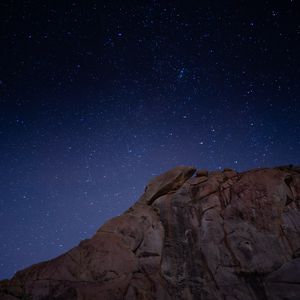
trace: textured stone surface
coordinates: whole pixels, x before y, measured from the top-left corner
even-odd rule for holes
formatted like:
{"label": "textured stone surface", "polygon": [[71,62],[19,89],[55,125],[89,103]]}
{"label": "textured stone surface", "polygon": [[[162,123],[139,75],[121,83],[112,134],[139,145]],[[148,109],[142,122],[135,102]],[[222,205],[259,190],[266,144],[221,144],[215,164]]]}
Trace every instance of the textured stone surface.
{"label": "textured stone surface", "polygon": [[3,281],[0,285],[0,300],[29,299],[39,300],[54,299],[152,299],[259,300],[300,299],[300,168],[289,166],[270,169],[257,169],[242,173],[229,169],[219,172],[197,171],[191,167],[177,167],[151,180],[141,198],[124,214],[105,223],[91,239],[83,241],[76,247],[63,255],[52,260],[35,265],[19,272],[9,281]]}

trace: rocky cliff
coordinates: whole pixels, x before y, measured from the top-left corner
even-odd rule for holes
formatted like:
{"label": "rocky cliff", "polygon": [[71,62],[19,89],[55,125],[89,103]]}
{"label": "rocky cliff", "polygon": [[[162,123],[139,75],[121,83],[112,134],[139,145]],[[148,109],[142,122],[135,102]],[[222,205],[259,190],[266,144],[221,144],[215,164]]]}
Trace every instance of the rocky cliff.
{"label": "rocky cliff", "polygon": [[300,299],[300,169],[292,166],[269,169],[258,169],[240,173],[227,169],[221,172],[209,172],[191,167],[177,167],[151,180],[140,199],[122,215],[106,222],[91,239],[83,241],[76,247],[55,259],[32,266],[19,272],[9,281],[1,281],[0,300],[27,299],[39,300],[54,299],[107,299],[144,300],[157,299],[254,300]]}

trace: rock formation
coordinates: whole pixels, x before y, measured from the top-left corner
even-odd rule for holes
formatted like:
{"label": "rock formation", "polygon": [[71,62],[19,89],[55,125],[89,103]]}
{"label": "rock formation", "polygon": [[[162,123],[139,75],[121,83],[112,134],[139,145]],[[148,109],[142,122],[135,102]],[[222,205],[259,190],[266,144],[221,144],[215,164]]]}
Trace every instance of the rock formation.
{"label": "rock formation", "polygon": [[0,300],[32,299],[36,300],[57,299],[108,300],[121,299],[128,300],[149,299],[262,300],[300,300],[300,168],[289,166],[269,169],[254,169],[240,174],[228,168],[221,172],[209,172],[189,167],[177,167],[153,179],[147,186],[145,192],[137,202],[122,215],[106,222],[91,239],[85,240],[68,252],[52,260],[34,265],[24,270],[17,272],[11,280],[0,282]]}

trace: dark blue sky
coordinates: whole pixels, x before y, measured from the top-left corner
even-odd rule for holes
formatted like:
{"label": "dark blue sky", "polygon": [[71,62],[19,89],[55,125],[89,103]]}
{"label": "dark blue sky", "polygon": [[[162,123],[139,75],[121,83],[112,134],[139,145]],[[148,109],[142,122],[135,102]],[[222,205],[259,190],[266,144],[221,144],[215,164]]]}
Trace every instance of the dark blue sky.
{"label": "dark blue sky", "polygon": [[299,66],[300,40],[300,10],[297,1],[279,1],[105,1],[1,1],[0,98],[0,278],[11,277],[16,270],[65,252],[83,239],[91,236],[104,221],[122,212],[135,202],[151,177],[177,165],[192,165],[213,170],[229,167],[242,171],[250,168],[299,163],[300,144],[299,123],[300,70]]}

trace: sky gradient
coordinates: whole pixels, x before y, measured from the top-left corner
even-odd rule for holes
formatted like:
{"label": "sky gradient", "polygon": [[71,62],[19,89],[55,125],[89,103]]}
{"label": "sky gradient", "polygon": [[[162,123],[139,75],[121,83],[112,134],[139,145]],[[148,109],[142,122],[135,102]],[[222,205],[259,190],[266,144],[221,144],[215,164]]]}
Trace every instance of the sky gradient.
{"label": "sky gradient", "polygon": [[77,244],[80,240],[90,237],[104,221],[121,213],[136,201],[151,177],[177,165],[188,165],[215,170],[229,167],[241,171],[252,168],[294,164],[299,164],[300,142],[299,102],[300,90],[300,13],[299,2],[285,1],[200,1],[141,1],[1,1],[0,8],[1,21],[0,80],[0,279],[11,277],[17,270],[61,254]]}

